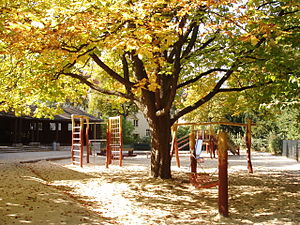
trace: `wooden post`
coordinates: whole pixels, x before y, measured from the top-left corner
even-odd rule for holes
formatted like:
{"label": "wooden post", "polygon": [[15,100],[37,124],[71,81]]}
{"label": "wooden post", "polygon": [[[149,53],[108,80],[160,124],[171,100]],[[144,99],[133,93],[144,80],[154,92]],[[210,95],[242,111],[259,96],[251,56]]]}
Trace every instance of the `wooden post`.
{"label": "wooden post", "polygon": [[172,135],[171,150],[170,152],[171,158],[175,152],[176,163],[179,169],[180,167],[180,162],[179,155],[178,144],[176,135],[177,131],[177,128],[176,124],[171,128],[172,130]]}
{"label": "wooden post", "polygon": [[218,136],[218,175],[219,181],[218,198],[219,214],[222,216],[227,217],[229,216],[228,203],[228,161],[227,142],[228,138],[226,133],[224,132],[220,132]]}
{"label": "wooden post", "polygon": [[252,163],[251,160],[251,141],[252,143],[251,136],[251,125],[252,121],[249,119],[247,120],[246,133],[246,138],[245,142],[246,140],[247,152],[247,165],[248,171],[249,173],[253,173]]}
{"label": "wooden post", "polygon": [[193,128],[189,136],[189,141],[190,153],[191,169],[191,173],[197,173],[197,164],[195,148],[195,132]]}

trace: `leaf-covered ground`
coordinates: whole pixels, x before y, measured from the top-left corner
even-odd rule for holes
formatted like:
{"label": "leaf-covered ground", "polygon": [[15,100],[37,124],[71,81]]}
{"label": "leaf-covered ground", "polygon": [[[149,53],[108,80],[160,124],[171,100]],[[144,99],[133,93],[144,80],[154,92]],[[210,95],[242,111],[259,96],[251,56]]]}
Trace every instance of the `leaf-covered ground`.
{"label": "leaf-covered ground", "polygon": [[[230,156],[229,165],[230,181],[229,192],[230,218],[219,218],[217,202],[217,188],[205,189],[197,189],[190,184],[188,175],[189,163],[188,156],[181,156],[182,168],[178,168],[173,164],[173,179],[166,181],[150,178],[148,174],[149,159],[144,155],[131,158],[125,158],[123,168],[118,167],[116,161],[108,170],[104,166],[104,158],[99,157],[90,164],[82,168],[70,164],[70,160],[65,160],[52,162],[42,161],[35,163],[20,164],[12,163],[0,164],[1,191],[0,202],[0,224],[111,224],[231,224],[300,224],[300,164],[282,157],[277,157],[264,153],[255,153],[253,157],[254,174],[247,174],[245,156]],[[210,172],[212,176],[216,176],[216,170],[217,160],[206,159],[198,168],[198,172]]]}

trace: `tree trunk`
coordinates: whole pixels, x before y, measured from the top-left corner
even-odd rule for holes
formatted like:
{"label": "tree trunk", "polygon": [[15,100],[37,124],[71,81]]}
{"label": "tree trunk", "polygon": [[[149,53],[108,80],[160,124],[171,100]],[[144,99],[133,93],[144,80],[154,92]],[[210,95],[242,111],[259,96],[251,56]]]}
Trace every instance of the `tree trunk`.
{"label": "tree trunk", "polygon": [[151,143],[152,141],[151,158],[151,175],[154,177],[159,177],[163,179],[171,179],[171,167],[170,144],[171,140],[170,119],[170,115],[166,115],[162,116],[156,118],[153,122],[149,124],[152,131],[152,138]]}

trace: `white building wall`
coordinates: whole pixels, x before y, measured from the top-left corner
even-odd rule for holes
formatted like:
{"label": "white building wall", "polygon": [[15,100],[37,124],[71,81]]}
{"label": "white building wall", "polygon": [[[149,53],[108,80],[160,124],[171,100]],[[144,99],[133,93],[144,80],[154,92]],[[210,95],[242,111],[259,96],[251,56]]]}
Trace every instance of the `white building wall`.
{"label": "white building wall", "polygon": [[149,125],[143,114],[141,112],[137,112],[134,116],[130,117],[129,116],[129,120],[131,120],[134,126],[134,134],[138,134],[140,138],[142,138],[146,136],[149,136]]}

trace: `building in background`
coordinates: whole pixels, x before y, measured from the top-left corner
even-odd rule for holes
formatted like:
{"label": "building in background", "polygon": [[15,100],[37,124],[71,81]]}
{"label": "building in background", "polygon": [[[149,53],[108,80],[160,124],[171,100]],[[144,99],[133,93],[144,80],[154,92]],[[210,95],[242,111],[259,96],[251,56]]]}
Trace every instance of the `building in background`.
{"label": "building in background", "polygon": [[[94,117],[81,110],[70,107],[63,107],[64,113],[54,116],[54,119],[36,118],[28,116],[24,116],[18,117],[12,113],[0,112],[0,145],[29,145],[33,144],[50,145],[55,142],[55,143],[59,143],[62,145],[71,145],[71,135],[72,131],[71,116],[72,114],[89,116],[91,122],[101,122],[102,120]],[[90,133],[93,134],[93,129],[97,128],[91,127]]]}
{"label": "building in background", "polygon": [[134,133],[135,138],[141,138],[150,137],[150,132],[149,125],[142,112],[138,111],[135,115],[131,116],[128,117],[128,120],[132,121],[134,128],[133,135]]}

